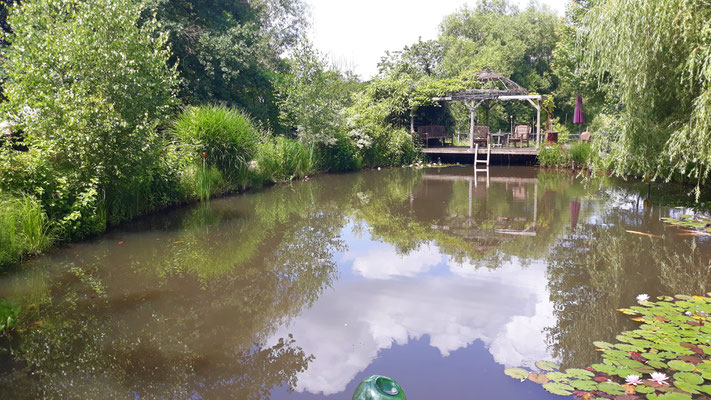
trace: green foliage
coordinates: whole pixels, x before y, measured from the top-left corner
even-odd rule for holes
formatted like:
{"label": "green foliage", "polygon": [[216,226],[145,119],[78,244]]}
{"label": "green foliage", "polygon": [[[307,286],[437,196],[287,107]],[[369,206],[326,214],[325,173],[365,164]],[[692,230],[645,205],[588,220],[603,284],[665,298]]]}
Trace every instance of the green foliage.
{"label": "green foliage", "polygon": [[319,162],[320,168],[329,172],[344,172],[355,171],[361,168],[362,161],[358,155],[358,149],[354,142],[345,134],[341,134],[336,137],[336,143],[328,145],[323,144],[319,146],[318,150]]}
{"label": "green foliage", "polygon": [[152,19],[140,22],[140,10],[137,3],[112,0],[86,1],[64,0],[57,1],[40,0],[26,3],[12,11],[10,22],[14,30],[13,45],[5,51],[8,80],[5,93],[8,100],[2,105],[7,116],[15,125],[14,130],[23,132],[21,139],[29,152],[18,151],[6,142],[0,151],[0,187],[32,194],[40,200],[48,216],[56,222],[62,237],[76,238],[103,230],[107,221],[121,219],[125,214],[135,215],[154,208],[154,204],[144,204],[137,210],[115,209],[120,198],[138,184],[156,179],[170,180],[171,174],[163,170],[162,156],[165,146],[156,131],[176,105],[175,94],[177,75],[168,65],[169,52],[166,48],[166,37],[158,33],[156,22]]}
{"label": "green foliage", "polygon": [[[586,393],[575,394],[587,398],[607,398],[624,394],[633,395],[638,394],[647,399],[683,399],[690,400],[702,392],[708,393],[711,371],[710,363],[711,349],[708,344],[711,301],[710,297],[678,295],[674,297],[659,296],[658,302],[649,302],[647,295],[638,296],[640,305],[618,310],[626,315],[637,316],[634,320],[643,323],[638,329],[621,333],[617,338],[620,342],[614,345],[604,342],[593,342],[597,347],[601,347],[604,363],[594,364],[586,369],[568,369],[565,373],[551,372],[545,374],[546,379],[543,387],[551,393],[570,396],[573,387]],[[518,379],[524,373],[519,371],[507,370],[506,374]]]}
{"label": "green foliage", "polygon": [[279,136],[275,138],[266,138],[259,144],[256,159],[257,163],[258,173],[264,180],[274,182],[285,181],[289,181],[296,178],[301,178],[313,172],[314,166],[314,161],[313,151],[301,142],[296,140]]}
{"label": "green foliage", "polygon": [[0,298],[0,334],[5,334],[13,328],[17,322],[19,314],[21,310],[21,306],[15,304],[4,300]]}
{"label": "green foliage", "polygon": [[215,1],[207,2],[197,0],[142,0],[145,19],[155,15],[160,23],[160,31],[167,35],[172,53],[171,62],[176,62],[182,81],[180,96],[187,104],[223,103],[243,109],[267,127],[279,131],[279,110],[276,103],[274,83],[275,76],[286,71],[287,67],[280,56],[292,47],[301,36],[306,26],[305,2],[298,0]]}
{"label": "green foliage", "polygon": [[687,1],[671,0],[656,1],[620,0],[597,1],[584,18],[584,27],[589,36],[585,50],[590,64],[601,82],[609,82],[609,90],[622,104],[618,127],[611,152],[614,172],[620,175],[632,174],[647,178],[663,177],[668,180],[677,174],[696,181],[697,198],[702,184],[707,181],[711,167],[711,5],[702,0]]}
{"label": "green foliage", "polygon": [[171,132],[179,144],[185,147],[189,158],[197,166],[201,166],[204,158],[207,168],[216,167],[224,178],[232,183],[237,184],[243,183],[243,175],[247,168],[247,164],[255,157],[258,139],[258,132],[248,115],[240,110],[220,105],[208,105],[206,106],[191,106],[186,108],[176,119],[171,127]]}
{"label": "green foliage", "polygon": [[17,197],[0,194],[0,266],[20,261],[24,256],[37,254],[46,249],[52,243],[48,219],[41,206],[37,201],[26,195]]}
{"label": "green foliage", "polygon": [[571,161],[578,167],[585,168],[591,166],[592,148],[591,143],[583,142],[576,142],[571,144],[568,150],[570,157]]}
{"label": "green foliage", "polygon": [[569,161],[569,155],[563,147],[559,145],[554,145],[552,146],[546,146],[541,148],[538,153],[538,159],[539,165],[546,167],[564,167],[568,165]]}
{"label": "green foliage", "polygon": [[345,122],[343,111],[350,101],[351,91],[355,89],[355,81],[353,76],[348,74],[344,76],[340,72],[329,66],[324,57],[308,43],[302,43],[292,54],[290,64],[290,73],[283,76],[277,86],[281,120],[287,126],[294,128],[300,140],[309,145],[324,143],[333,145],[337,133],[343,131]]}

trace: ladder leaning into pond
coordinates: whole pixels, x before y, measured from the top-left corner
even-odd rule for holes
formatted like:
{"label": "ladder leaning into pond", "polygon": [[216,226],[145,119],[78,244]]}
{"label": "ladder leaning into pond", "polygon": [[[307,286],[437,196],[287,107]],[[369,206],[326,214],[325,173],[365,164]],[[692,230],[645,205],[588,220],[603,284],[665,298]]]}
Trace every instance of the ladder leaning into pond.
{"label": "ladder leaning into pond", "polygon": [[476,170],[479,163],[480,164],[485,164],[487,169],[488,169],[490,161],[491,150],[491,146],[488,142],[486,157],[485,159],[479,159],[479,144],[477,143],[475,144],[474,161],[474,166]]}

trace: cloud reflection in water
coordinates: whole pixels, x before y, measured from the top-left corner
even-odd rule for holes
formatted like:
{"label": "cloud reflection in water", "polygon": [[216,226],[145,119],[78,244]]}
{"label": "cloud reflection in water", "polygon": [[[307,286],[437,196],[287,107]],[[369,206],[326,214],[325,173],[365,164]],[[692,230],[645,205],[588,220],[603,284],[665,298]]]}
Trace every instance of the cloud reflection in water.
{"label": "cloud reflection in water", "polygon": [[430,344],[445,358],[452,352],[467,347],[478,339],[485,343],[496,362],[508,366],[529,365],[536,360],[549,359],[544,328],[554,324],[553,308],[548,298],[545,264],[534,262],[523,269],[515,258],[497,270],[477,269],[475,265],[450,263],[447,256],[439,253],[435,246],[426,246],[407,255],[399,255],[391,245],[371,242],[369,246],[357,246],[341,258],[340,269],[350,271],[333,289],[323,294],[312,308],[304,312],[287,327],[282,327],[275,337],[293,333],[298,343],[306,353],[316,357],[307,370],[298,377],[297,391],[328,394],[339,393],[385,349],[427,336]]}

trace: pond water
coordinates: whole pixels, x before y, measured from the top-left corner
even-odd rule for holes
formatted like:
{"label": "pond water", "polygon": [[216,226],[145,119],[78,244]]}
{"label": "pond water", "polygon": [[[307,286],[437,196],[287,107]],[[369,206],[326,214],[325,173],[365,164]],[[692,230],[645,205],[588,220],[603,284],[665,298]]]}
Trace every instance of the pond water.
{"label": "pond water", "polygon": [[566,366],[584,366],[599,360],[593,340],[613,340],[616,334],[635,325],[614,310],[634,303],[637,294],[704,294],[711,280],[711,240],[665,224],[660,217],[684,215],[685,209],[661,207],[644,200],[646,186],[600,178],[584,182],[568,172],[539,170],[527,167],[499,167],[475,174],[471,166],[421,170],[401,169],[323,176],[155,215],[115,229],[94,240],[73,244],[32,260],[0,277],[0,297],[23,305],[22,322],[12,340],[0,341],[0,392],[3,398],[142,399],[350,399],[359,380],[376,373],[397,379],[410,399],[557,399],[532,382],[519,383],[503,374],[506,367],[531,366],[538,360],[555,360]]}

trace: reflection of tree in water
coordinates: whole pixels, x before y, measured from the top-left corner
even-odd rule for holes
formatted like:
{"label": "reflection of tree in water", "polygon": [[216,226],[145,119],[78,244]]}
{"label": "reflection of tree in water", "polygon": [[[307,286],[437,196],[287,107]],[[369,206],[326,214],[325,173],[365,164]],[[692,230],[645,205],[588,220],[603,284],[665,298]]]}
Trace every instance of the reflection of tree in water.
{"label": "reflection of tree in water", "polygon": [[[313,197],[319,194],[279,187],[273,198],[261,197],[242,207],[258,211],[246,216],[241,209],[230,209],[228,203],[214,202],[215,209],[197,208],[185,215],[183,229],[173,232],[176,236],[166,240],[165,235],[146,233],[135,238],[129,237],[123,247],[102,243],[53,259],[67,266],[55,270],[50,291],[44,290],[41,302],[25,303],[25,321],[42,321],[37,325],[27,324],[15,349],[15,365],[0,374],[0,392],[12,398],[62,397],[67,398],[124,398],[136,395],[142,398],[226,398],[255,399],[268,398],[272,388],[285,383],[293,388],[298,373],[306,369],[311,358],[302,351],[292,337],[282,338],[273,346],[264,343],[280,325],[313,303],[337,275],[332,255],[344,247],[338,235],[346,219],[337,207],[317,205]],[[30,299],[26,292],[38,292],[25,289],[18,290],[19,298]]]}
{"label": "reflection of tree in water", "polygon": [[[575,232],[559,239],[552,247],[548,261],[550,299],[554,303],[557,325],[549,329],[548,334],[554,355],[561,358],[564,365],[579,366],[601,361],[592,343],[596,340],[613,341],[616,335],[637,325],[614,310],[636,304],[635,297],[642,292],[655,296],[665,294],[704,294],[711,281],[711,243],[699,243],[698,238],[677,237],[675,228],[669,229],[659,219],[660,208],[649,207],[639,210],[626,204],[614,203],[608,205],[597,224],[579,223]],[[628,233],[627,229],[661,236],[647,237]],[[619,191],[610,198],[629,198],[629,194],[620,196]]]}

